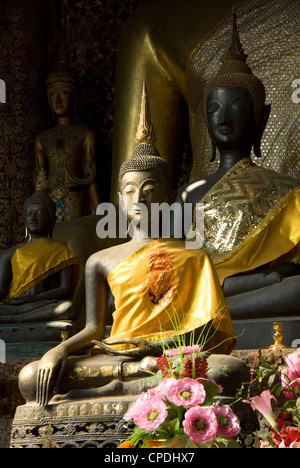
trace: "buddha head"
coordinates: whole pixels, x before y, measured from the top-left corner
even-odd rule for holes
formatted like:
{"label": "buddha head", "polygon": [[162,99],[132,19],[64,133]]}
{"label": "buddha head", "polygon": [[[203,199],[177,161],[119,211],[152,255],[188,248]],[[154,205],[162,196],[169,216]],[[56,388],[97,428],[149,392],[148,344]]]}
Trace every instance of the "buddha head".
{"label": "buddha head", "polygon": [[137,220],[142,216],[140,204],[143,204],[147,209],[148,216],[151,217],[151,203],[157,203],[170,202],[172,195],[172,176],[170,167],[166,160],[162,158],[154,144],[156,140],[154,128],[151,122],[146,86],[144,82],[143,87],[140,120],[136,135],[136,146],[130,158],[122,164],[119,174],[119,185],[122,204],[129,220]]}
{"label": "buddha head", "polygon": [[74,115],[77,98],[77,88],[78,84],[76,75],[71,71],[69,67],[65,42],[63,40],[60,47],[59,59],[57,67],[47,76],[46,82],[48,102],[53,113],[57,116]]}
{"label": "buddha head", "polygon": [[24,221],[28,236],[43,237],[52,236],[53,229],[56,219],[56,205],[48,195],[44,185],[41,181],[41,177],[39,175],[36,191],[25,202],[23,206],[23,211]]}
{"label": "buddha head", "polygon": [[253,74],[251,69],[246,63],[247,55],[244,54],[239,38],[236,23],[236,16],[233,11],[230,40],[222,60],[221,66],[218,72],[206,85],[204,92],[203,106],[211,139],[213,144],[213,152],[211,160],[214,160],[216,146],[220,150],[237,150],[250,156],[252,146],[257,157],[261,157],[260,146],[261,139],[270,111],[270,106],[265,105],[265,91],[263,83]]}

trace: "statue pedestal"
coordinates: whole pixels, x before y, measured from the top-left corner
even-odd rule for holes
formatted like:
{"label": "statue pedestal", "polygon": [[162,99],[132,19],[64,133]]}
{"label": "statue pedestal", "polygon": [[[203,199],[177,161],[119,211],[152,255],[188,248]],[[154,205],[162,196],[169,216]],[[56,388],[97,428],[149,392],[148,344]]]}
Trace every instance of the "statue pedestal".
{"label": "statue pedestal", "polygon": [[[7,448],[10,443],[10,448],[41,448],[46,445],[54,445],[59,448],[116,448],[122,440],[127,440],[132,429],[122,422],[123,415],[137,396],[115,397],[107,397],[76,401],[65,400],[50,404],[45,409],[35,404],[24,404],[17,388],[18,374],[22,367],[32,360],[28,359],[8,359],[7,364],[0,364],[0,394],[6,394],[8,398],[2,398],[0,402],[0,421],[3,425],[3,434],[6,438],[2,448]],[[244,434],[249,434],[258,429],[257,416],[249,404],[239,402],[238,404],[234,403],[233,408],[241,422]],[[234,350],[231,355],[244,363],[249,372],[248,381],[254,367],[258,365],[259,361],[256,350]],[[275,350],[268,348],[259,352],[268,363],[275,365],[284,365],[284,357],[295,351],[295,347],[281,350]],[[256,382],[252,389],[257,396],[265,389],[262,383]],[[232,404],[237,398],[231,397],[227,403]]]}
{"label": "statue pedestal", "polygon": [[121,441],[129,438],[130,430],[126,423],[122,422],[122,418],[131,403],[136,397],[127,397],[103,398],[70,402],[62,402],[50,404],[45,409],[36,404],[28,404],[18,407],[12,424],[10,448],[116,448]]}
{"label": "statue pedestal", "polygon": [[[83,401],[52,403],[46,409],[34,404],[29,404],[18,407],[12,425],[10,448],[99,448],[114,449],[118,447],[121,442],[129,438],[134,425],[123,421],[122,419],[129,406],[138,397],[127,397],[103,398]],[[249,405],[242,402],[235,403],[236,398],[220,398],[223,404],[231,404],[240,421],[244,434],[251,434],[260,428],[257,417]]]}

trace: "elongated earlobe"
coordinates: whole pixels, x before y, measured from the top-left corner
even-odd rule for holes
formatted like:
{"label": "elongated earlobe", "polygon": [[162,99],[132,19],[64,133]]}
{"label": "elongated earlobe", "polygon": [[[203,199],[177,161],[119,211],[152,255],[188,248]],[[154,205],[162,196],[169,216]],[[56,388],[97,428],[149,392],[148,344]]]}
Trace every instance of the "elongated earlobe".
{"label": "elongated earlobe", "polygon": [[253,150],[256,157],[260,158],[261,156],[261,142],[262,136],[266,126],[270,113],[271,109],[271,105],[264,105],[262,110],[258,124],[256,127],[256,131],[254,137],[253,146]]}
{"label": "elongated earlobe", "polygon": [[216,153],[216,146],[212,141],[211,144],[212,146],[211,151],[211,155],[209,161],[209,162],[213,162],[215,161]]}

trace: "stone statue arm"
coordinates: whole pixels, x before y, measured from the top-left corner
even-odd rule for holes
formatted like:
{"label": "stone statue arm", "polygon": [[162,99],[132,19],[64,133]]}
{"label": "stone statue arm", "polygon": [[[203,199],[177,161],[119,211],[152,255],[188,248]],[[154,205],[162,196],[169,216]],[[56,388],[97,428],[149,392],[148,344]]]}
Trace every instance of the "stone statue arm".
{"label": "stone statue arm", "polygon": [[[88,177],[91,170],[96,172],[96,164],[95,160],[96,148],[96,137],[94,132],[92,129],[88,129],[84,144],[84,150],[83,169],[84,177]],[[100,200],[98,191],[96,177],[90,185],[89,183],[89,193],[91,201],[92,209],[95,214],[97,208],[100,203]]]}
{"label": "stone statue arm", "polygon": [[278,283],[282,282],[284,278],[292,277],[300,274],[300,265],[289,263],[282,263],[270,268],[266,269],[260,272],[243,275],[238,275],[226,278],[223,285],[223,290],[225,297],[233,296],[247,292],[255,291],[272,285]]}
{"label": "stone statue arm", "polygon": [[38,371],[36,399],[38,404],[45,406],[53,395],[57,392],[58,386],[64,373],[68,356],[80,353],[92,347],[93,340],[101,340],[104,336],[106,325],[106,314],[108,299],[108,285],[100,263],[99,264],[96,253],[87,261],[86,268],[86,324],[85,328],[76,334],[49,351],[44,355],[40,361]]}
{"label": "stone statue arm", "polygon": [[4,251],[0,257],[0,300],[5,300],[8,294],[12,278],[11,256],[9,253],[9,250],[5,251]]}
{"label": "stone statue arm", "polygon": [[52,289],[47,290],[35,295],[30,295],[22,296],[18,298],[13,298],[14,305],[19,305],[27,303],[32,303],[41,301],[46,300],[66,300],[70,298],[73,278],[73,268],[74,267],[70,266],[65,268],[59,272],[59,282],[58,286]]}

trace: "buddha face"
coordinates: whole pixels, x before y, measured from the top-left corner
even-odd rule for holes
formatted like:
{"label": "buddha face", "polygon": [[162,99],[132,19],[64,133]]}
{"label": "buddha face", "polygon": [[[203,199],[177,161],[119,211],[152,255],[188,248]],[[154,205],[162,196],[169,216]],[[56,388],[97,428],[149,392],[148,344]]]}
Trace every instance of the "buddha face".
{"label": "buddha face", "polygon": [[121,192],[124,208],[128,218],[130,221],[134,220],[139,221],[143,216],[143,211],[141,205],[142,204],[147,208],[148,220],[150,223],[151,215],[151,203],[162,203],[166,201],[166,188],[162,178],[155,170],[147,170],[145,171],[133,171],[127,172],[123,175],[121,183]]}
{"label": "buddha face", "polygon": [[242,87],[236,87],[234,88],[213,90],[209,93],[206,104],[207,118],[209,131],[213,142],[219,150],[247,150],[251,149],[254,136],[255,128],[254,109],[252,97],[248,90]]}
{"label": "buddha face", "polygon": [[49,232],[50,223],[48,210],[45,206],[41,204],[29,203],[24,210],[24,220],[29,234],[32,236],[46,237]]}
{"label": "buddha face", "polygon": [[64,82],[56,82],[49,85],[48,90],[48,99],[50,106],[52,110],[57,116],[61,116],[68,115],[73,111],[74,103],[74,98],[72,86],[68,86],[68,83]]}

